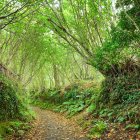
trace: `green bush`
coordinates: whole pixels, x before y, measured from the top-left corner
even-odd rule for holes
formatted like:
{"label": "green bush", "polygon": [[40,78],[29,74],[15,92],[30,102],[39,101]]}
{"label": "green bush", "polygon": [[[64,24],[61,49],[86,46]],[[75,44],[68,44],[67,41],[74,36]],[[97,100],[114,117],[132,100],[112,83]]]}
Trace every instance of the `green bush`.
{"label": "green bush", "polygon": [[110,77],[106,78],[106,79],[103,84],[103,91],[102,91],[100,99],[102,103],[110,105],[119,104],[136,104],[140,103],[140,80],[139,73],[129,73],[131,74],[124,75],[120,75],[116,77]]}
{"label": "green bush", "polygon": [[127,73],[124,75],[119,75],[115,77],[109,77],[104,81],[103,85],[103,89],[98,100],[97,108],[99,108],[95,111],[103,118],[108,117],[110,121],[116,122],[121,122],[129,121],[132,123],[140,123],[140,112],[139,114],[140,106],[140,81],[139,72],[135,73]]}
{"label": "green bush", "polygon": [[[61,90],[57,89],[52,89],[44,92],[38,93],[34,93],[31,95],[32,101],[32,103],[41,107],[41,108],[45,108],[52,109],[55,111],[60,112],[66,112],[69,117],[74,115],[82,111],[90,106],[90,109],[93,104],[95,105],[96,98],[100,95],[99,94],[100,90],[96,87],[92,87],[84,89],[80,88],[80,86],[78,87],[76,83],[76,85],[72,84],[74,85],[71,85],[69,90],[65,90],[63,94],[62,95]],[[91,112],[91,109],[90,110]],[[93,109],[92,110],[93,112]]]}
{"label": "green bush", "polygon": [[25,124],[25,126],[27,126],[26,122],[31,121],[29,120],[33,119],[33,115],[31,111],[29,111],[26,103],[22,100],[21,95],[22,91],[18,89],[18,86],[17,86],[11,81],[4,76],[5,75],[0,74],[0,135],[1,137],[5,137],[5,135],[13,133],[18,131],[18,127],[19,128]]}
{"label": "green bush", "polygon": [[22,136],[25,132],[26,131],[30,129],[31,127],[29,124],[24,122],[24,123],[20,121],[9,121],[5,122],[1,122],[0,125],[0,134],[1,138],[0,136],[1,139],[0,140],[4,137],[8,135],[13,135],[14,134],[16,136]]}
{"label": "green bush", "polygon": [[7,80],[1,75],[0,76],[0,105],[1,103],[0,110],[0,120],[6,120],[11,119],[18,118],[20,114],[20,110],[19,107],[21,103],[22,102],[18,99],[17,92],[17,88]]}

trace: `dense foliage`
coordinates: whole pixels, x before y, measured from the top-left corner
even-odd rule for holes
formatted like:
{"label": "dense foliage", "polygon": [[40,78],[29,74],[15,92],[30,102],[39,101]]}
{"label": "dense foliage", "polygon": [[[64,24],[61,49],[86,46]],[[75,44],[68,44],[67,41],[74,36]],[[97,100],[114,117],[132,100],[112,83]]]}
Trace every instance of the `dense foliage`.
{"label": "dense foliage", "polygon": [[7,134],[10,134],[15,133],[18,135],[20,135],[20,131],[18,133],[18,130],[23,130],[22,129],[28,130],[29,127],[27,122],[33,119],[33,114],[28,109],[28,105],[26,105],[26,102],[21,99],[20,93],[22,93],[21,89],[20,91],[16,84],[15,83],[11,81],[1,73],[0,74],[0,104],[1,102],[0,111],[0,139]]}
{"label": "dense foliage", "polygon": [[1,80],[0,85],[0,100],[1,104],[0,109],[1,115],[0,113],[0,118],[1,122],[3,120],[14,119],[18,117],[19,116],[20,116],[19,110],[20,112],[19,108],[21,104],[19,99],[18,99],[16,91],[16,87],[12,87],[14,86],[10,84],[5,82],[4,77],[3,79],[1,74],[0,77],[1,75],[0,82]]}
{"label": "dense foliage", "polygon": [[[140,4],[139,0],[98,0],[94,1],[88,0],[40,0],[36,1],[32,0],[1,0],[0,5],[0,71],[3,75],[0,82],[0,120],[22,119],[28,114],[25,105],[28,97],[31,97],[31,102],[44,108],[56,109],[55,111],[66,112],[71,116],[88,109],[88,115],[100,119],[96,122],[92,121],[92,130],[89,130],[89,134],[93,133],[98,136],[102,136],[97,131],[103,134],[107,127],[103,120],[107,117],[109,121],[120,122],[131,125],[139,129],[140,119],[139,109],[140,99],[139,83],[140,65]],[[98,86],[93,85],[90,88],[82,83],[83,81],[88,83],[95,82]],[[6,82],[3,76],[8,78],[11,82]],[[23,92],[18,92],[19,86]]]}
{"label": "dense foliage", "polygon": [[46,91],[45,91],[42,93],[37,93],[32,95],[32,100],[33,104],[40,106],[40,107],[46,109],[44,108],[52,109],[55,111],[62,112],[66,112],[69,117],[74,115],[86,109],[88,113],[92,113],[96,107],[95,101],[98,97],[99,96],[100,88],[97,88],[98,85],[93,82],[89,83],[85,83],[85,82],[83,83],[76,83],[68,86],[63,89],[54,89]]}

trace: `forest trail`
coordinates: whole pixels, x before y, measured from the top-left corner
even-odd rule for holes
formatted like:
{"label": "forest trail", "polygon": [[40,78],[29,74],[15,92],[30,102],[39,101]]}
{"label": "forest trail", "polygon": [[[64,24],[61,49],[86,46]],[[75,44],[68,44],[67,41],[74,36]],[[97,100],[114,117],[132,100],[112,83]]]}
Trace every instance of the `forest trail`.
{"label": "forest trail", "polygon": [[69,119],[67,119],[63,116],[57,113],[50,111],[46,110],[42,110],[38,108],[34,108],[35,112],[36,112],[37,118],[33,125],[33,129],[29,132],[22,138],[20,139],[25,140],[88,140],[88,138],[86,138],[84,134],[78,125],[73,120]]}

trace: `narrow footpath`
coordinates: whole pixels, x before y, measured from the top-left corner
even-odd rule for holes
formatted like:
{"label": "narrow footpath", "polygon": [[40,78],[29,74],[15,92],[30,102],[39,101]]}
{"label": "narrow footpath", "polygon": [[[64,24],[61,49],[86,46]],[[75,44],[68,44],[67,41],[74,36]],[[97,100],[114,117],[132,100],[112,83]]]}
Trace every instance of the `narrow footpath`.
{"label": "narrow footpath", "polygon": [[38,108],[36,108],[34,109],[37,115],[37,120],[34,122],[33,127],[34,125],[33,129],[29,132],[22,138],[19,140],[88,140],[88,138],[86,138],[84,134],[78,125],[73,120],[69,119],[67,119],[63,116],[57,113],[50,111],[46,110],[42,110]]}

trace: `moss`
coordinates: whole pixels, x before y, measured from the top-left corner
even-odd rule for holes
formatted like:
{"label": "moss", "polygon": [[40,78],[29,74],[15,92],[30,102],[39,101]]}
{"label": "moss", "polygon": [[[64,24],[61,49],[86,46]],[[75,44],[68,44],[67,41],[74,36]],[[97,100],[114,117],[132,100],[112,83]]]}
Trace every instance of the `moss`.
{"label": "moss", "polygon": [[18,98],[17,93],[17,89],[12,82],[11,82],[7,79],[1,74],[0,75],[0,105],[1,103],[0,110],[1,114],[0,115],[0,120],[4,121],[5,120],[17,118],[19,114],[19,107],[21,103],[21,102]]}
{"label": "moss", "polygon": [[26,131],[30,129],[31,128],[29,124],[28,123],[24,123],[20,121],[9,121],[5,122],[0,122],[0,134],[1,138],[5,138],[6,136],[14,134],[15,135],[20,136],[24,134],[25,132]]}
{"label": "moss", "polygon": [[[24,124],[26,125],[26,121],[27,122],[33,119],[33,113],[30,111],[29,110],[26,103],[21,98],[21,94],[22,92],[16,85],[13,81],[11,81],[3,75],[0,72],[0,136],[3,137],[9,134],[15,133],[16,131],[17,133],[20,128],[23,128]],[[20,130],[20,134],[22,133]]]}
{"label": "moss", "polygon": [[0,123],[0,135],[2,136],[6,134],[6,130],[9,125],[9,122],[4,122]]}

